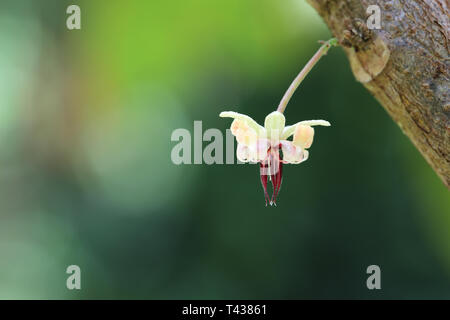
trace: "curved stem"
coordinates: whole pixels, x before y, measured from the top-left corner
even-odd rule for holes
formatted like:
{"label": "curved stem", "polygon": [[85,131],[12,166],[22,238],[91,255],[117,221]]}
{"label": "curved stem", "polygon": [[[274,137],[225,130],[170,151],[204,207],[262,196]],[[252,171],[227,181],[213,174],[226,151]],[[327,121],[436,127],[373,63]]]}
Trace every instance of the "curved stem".
{"label": "curved stem", "polygon": [[293,94],[303,80],[310,71],[323,55],[325,55],[331,47],[337,45],[337,38],[332,38],[324,43],[309,61],[293,81],[281,100],[279,105],[276,111],[283,113],[287,105]]}

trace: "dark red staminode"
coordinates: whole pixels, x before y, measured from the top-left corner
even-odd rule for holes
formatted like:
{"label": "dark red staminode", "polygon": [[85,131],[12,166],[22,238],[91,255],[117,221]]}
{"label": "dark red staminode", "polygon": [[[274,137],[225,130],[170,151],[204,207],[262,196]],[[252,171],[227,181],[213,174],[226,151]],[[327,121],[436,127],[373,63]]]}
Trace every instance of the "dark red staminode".
{"label": "dark red staminode", "polygon": [[[277,197],[281,187],[282,181],[282,166],[283,168],[282,158],[280,154],[281,144],[277,147],[273,147],[269,148],[267,160],[260,163],[260,174],[261,182],[263,187],[266,204],[266,207],[269,200],[269,205],[276,205]],[[267,189],[268,178],[269,176],[272,184],[272,196],[270,199]]]}

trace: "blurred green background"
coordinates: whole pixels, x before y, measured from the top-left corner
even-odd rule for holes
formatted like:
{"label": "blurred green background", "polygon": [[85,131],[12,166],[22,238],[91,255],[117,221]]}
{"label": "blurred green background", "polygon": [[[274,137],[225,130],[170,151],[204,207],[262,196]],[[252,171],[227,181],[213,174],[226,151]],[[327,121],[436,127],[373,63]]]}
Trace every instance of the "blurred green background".
{"label": "blurred green background", "polygon": [[[307,163],[285,166],[283,184],[277,207],[265,207],[257,165],[174,165],[170,160],[172,130],[181,127],[193,131],[193,120],[203,120],[203,129],[218,128],[224,133],[232,121],[217,117],[220,111],[232,110],[248,114],[261,123],[267,113],[273,111],[293,78],[319,47],[318,41],[332,37],[319,16],[302,0],[83,1],[7,0],[0,3],[0,298],[85,299],[89,298],[138,299],[194,299],[431,298],[450,298],[450,201],[448,191],[403,133],[370,94],[354,79],[343,51],[335,47],[321,60],[297,91],[285,112],[289,123],[307,119],[327,119],[333,126],[318,129]],[[82,30],[69,31],[66,27],[66,7],[74,2],[82,8]],[[66,289],[66,267],[74,263],[82,267],[82,291]],[[381,266],[381,290],[366,289],[366,267],[372,264]]]}

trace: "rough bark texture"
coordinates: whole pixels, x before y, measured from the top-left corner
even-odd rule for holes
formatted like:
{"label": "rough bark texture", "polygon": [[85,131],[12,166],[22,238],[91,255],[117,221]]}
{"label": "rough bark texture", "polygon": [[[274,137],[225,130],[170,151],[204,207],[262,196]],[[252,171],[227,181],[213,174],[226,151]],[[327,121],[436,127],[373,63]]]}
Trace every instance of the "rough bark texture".
{"label": "rough bark texture", "polygon": [[[355,77],[372,93],[423,155],[449,189],[450,187],[450,113],[449,90],[449,35],[450,29],[448,5],[446,0],[308,0],[325,21],[346,52]],[[381,30],[371,30],[367,29],[367,8],[371,5],[378,5],[381,10]]]}

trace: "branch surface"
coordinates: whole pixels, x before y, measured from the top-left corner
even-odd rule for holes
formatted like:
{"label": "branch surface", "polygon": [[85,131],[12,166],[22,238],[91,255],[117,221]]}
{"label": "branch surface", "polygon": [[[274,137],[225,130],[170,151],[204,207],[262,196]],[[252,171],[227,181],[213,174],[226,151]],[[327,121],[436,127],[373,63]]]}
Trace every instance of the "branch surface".
{"label": "branch surface", "polygon": [[[450,188],[450,146],[449,51],[450,26],[448,5],[445,0],[308,0],[324,20],[333,34],[344,48],[354,75],[376,98],[422,154],[447,187]],[[365,12],[370,5],[378,5],[381,10],[381,30],[369,30],[366,23],[369,15]]]}

